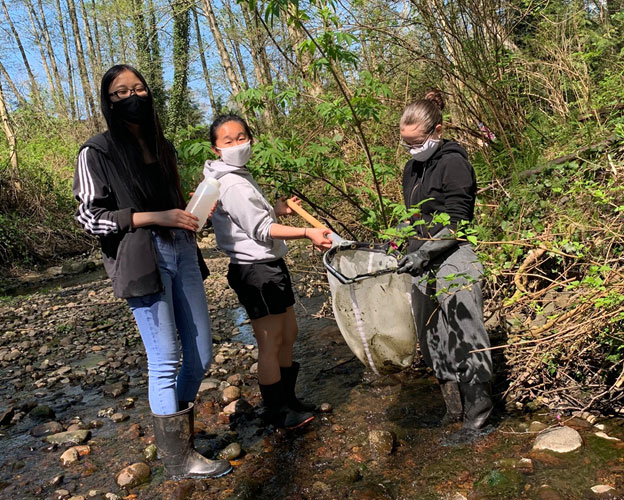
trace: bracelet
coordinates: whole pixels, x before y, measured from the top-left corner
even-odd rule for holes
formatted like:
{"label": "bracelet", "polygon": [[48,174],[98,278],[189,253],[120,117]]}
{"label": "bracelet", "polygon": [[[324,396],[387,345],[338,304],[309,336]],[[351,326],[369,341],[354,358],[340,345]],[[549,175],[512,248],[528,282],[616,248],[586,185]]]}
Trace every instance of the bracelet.
{"label": "bracelet", "polygon": [[307,238],[307,233],[306,235],[307,231],[307,228],[304,228],[304,238]]}

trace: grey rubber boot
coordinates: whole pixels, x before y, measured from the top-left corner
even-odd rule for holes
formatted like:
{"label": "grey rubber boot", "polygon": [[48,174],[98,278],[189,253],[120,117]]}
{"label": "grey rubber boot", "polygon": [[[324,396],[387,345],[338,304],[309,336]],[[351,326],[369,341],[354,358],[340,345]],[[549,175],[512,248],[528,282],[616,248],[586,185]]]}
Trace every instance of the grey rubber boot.
{"label": "grey rubber boot", "polygon": [[300,366],[299,362],[292,362],[291,367],[280,367],[282,385],[287,406],[292,410],[299,412],[311,412],[316,409],[316,405],[310,403],[306,403],[300,400],[296,397],[295,390],[296,383]]}
{"label": "grey rubber boot", "polygon": [[463,409],[460,391],[458,382],[452,381],[439,381],[441,391],[446,407],[446,412],[441,421],[443,426],[458,422],[462,420],[463,413]]}
{"label": "grey rubber boot", "polygon": [[267,385],[259,384],[264,404],[267,409],[266,418],[267,423],[271,424],[279,428],[284,428],[290,430],[304,426],[315,418],[313,414],[308,412],[300,412],[290,409],[286,404],[283,391],[282,381],[281,380],[276,383]]}
{"label": "grey rubber boot", "polygon": [[463,424],[462,429],[479,430],[484,426],[492,410],[493,406],[491,391],[491,386],[489,382],[486,383],[460,383],[460,391],[463,399],[464,413]]}
{"label": "grey rubber boot", "polygon": [[229,462],[225,460],[210,460],[204,457],[195,450],[193,446],[194,414],[194,404],[190,402],[188,408],[169,415],[157,415],[152,413],[155,441],[162,461],[168,474],[175,480],[186,478],[217,478],[230,472],[232,468]]}

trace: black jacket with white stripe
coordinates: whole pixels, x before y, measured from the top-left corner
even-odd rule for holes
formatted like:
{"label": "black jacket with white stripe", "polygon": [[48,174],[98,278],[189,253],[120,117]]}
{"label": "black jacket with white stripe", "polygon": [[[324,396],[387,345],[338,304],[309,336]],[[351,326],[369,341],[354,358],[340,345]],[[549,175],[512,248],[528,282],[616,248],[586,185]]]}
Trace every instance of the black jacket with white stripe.
{"label": "black jacket with white stripe", "polygon": [[[75,217],[87,232],[99,237],[101,246],[105,270],[111,279],[115,296],[123,298],[137,297],[160,292],[163,288],[158,263],[158,259],[152,239],[152,227],[132,228],[132,215],[137,205],[130,192],[127,179],[120,176],[110,152],[114,148],[108,131],[91,138],[80,147],[74,178],[73,192],[79,204]],[[203,279],[208,275],[208,270],[198,248],[198,260]]]}

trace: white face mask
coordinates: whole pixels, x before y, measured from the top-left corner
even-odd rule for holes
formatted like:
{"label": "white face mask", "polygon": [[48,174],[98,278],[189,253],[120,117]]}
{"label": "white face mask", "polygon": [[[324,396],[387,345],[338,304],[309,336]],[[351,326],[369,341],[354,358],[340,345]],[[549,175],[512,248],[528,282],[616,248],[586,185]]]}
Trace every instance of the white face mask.
{"label": "white face mask", "polygon": [[429,159],[437,149],[440,143],[440,139],[433,139],[429,138],[423,145],[417,148],[413,148],[409,150],[409,151],[415,161],[425,161]]}
{"label": "white face mask", "polygon": [[227,164],[231,166],[242,167],[246,165],[250,158],[252,153],[251,148],[251,141],[244,142],[245,143],[225,148],[215,148],[221,151],[221,159]]}

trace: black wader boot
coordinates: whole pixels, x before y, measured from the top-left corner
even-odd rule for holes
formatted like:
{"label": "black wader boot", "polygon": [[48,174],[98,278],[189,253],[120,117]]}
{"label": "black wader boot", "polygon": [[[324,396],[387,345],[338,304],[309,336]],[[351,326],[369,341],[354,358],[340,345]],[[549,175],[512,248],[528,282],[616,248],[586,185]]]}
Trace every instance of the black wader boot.
{"label": "black wader boot", "polygon": [[305,403],[296,397],[295,390],[296,383],[300,366],[299,362],[292,362],[291,367],[280,367],[282,385],[283,385],[284,394],[287,406],[292,410],[299,412],[311,412],[316,409],[316,405],[308,403]]}
{"label": "black wader boot", "polygon": [[194,416],[194,403],[188,403],[188,407],[176,413],[168,415],[157,415],[152,413],[155,440],[160,456],[167,472],[175,480],[186,478],[216,478],[226,474],[233,469],[227,460],[210,460],[205,458],[194,449],[193,444]]}
{"label": "black wader boot", "polygon": [[441,421],[441,425],[445,426],[462,420],[463,410],[460,391],[458,383],[453,381],[439,381],[442,394],[446,407],[446,412]]}
{"label": "black wader boot", "polygon": [[301,427],[314,419],[314,415],[308,412],[297,412],[287,407],[284,396],[282,382],[281,380],[273,384],[267,385],[259,384],[265,407],[267,408],[266,419],[267,423],[279,428],[284,428],[289,430]]}
{"label": "black wader boot", "polygon": [[450,435],[442,440],[442,444],[448,446],[467,444],[474,442],[479,438],[488,434],[493,430],[493,427],[485,425],[493,407],[490,382],[485,383],[460,383],[459,385],[463,403],[463,424],[460,430]]}

